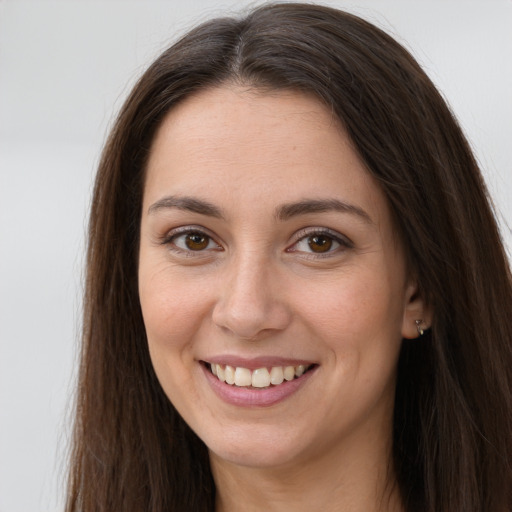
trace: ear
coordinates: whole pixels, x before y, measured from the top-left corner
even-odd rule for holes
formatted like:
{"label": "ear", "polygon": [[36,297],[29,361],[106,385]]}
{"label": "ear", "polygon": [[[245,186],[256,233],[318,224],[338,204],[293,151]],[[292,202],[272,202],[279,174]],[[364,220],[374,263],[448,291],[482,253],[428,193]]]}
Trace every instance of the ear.
{"label": "ear", "polygon": [[404,298],[404,310],[402,328],[402,337],[408,339],[415,339],[421,336],[420,330],[425,331],[431,327],[432,319],[432,312],[430,307],[426,305],[424,298],[421,295],[416,280],[411,280],[407,286]]}

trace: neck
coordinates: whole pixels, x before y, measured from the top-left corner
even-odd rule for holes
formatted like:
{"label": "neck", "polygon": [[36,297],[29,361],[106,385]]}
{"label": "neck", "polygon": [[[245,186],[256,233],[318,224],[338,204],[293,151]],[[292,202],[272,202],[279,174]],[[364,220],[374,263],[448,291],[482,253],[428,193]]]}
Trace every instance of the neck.
{"label": "neck", "polygon": [[211,465],[217,491],[216,512],[233,512],[241,510],[245,512],[254,512],[264,510],[271,512],[290,510],[297,512],[316,510],[327,512],[404,512],[390,461],[390,450],[388,446],[380,446],[367,442],[366,445],[350,444],[341,454],[338,450],[319,454],[315,458],[308,457],[307,463],[292,462],[276,467],[246,467],[230,463],[211,454]]}

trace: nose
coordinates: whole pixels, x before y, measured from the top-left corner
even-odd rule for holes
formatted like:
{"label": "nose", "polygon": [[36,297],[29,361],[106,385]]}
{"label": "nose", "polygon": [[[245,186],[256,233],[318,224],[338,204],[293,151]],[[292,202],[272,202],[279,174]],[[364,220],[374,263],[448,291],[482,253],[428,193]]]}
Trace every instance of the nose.
{"label": "nose", "polygon": [[230,263],[227,267],[218,291],[218,299],[213,310],[212,317],[215,324],[223,330],[240,339],[249,340],[258,340],[283,330],[288,326],[291,320],[291,312],[285,300],[284,282],[279,276],[279,272],[272,263],[264,259],[249,255]]}

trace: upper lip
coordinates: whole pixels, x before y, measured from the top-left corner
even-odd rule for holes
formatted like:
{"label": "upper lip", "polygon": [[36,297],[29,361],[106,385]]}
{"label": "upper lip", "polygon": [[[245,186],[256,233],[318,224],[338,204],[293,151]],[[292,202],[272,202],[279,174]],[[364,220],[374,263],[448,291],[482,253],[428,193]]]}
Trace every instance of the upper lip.
{"label": "upper lip", "polygon": [[261,356],[253,358],[249,358],[232,355],[218,355],[203,359],[204,362],[230,366],[246,368],[250,370],[254,370],[260,368],[266,368],[282,366],[298,366],[300,365],[309,366],[316,363],[310,360],[271,356]]}

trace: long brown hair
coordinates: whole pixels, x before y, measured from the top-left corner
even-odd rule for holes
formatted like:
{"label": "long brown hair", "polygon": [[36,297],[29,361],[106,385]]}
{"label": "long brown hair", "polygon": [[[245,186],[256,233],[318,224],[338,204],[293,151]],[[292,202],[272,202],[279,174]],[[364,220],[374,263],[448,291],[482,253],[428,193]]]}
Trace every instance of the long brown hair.
{"label": "long brown hair", "polygon": [[212,20],[191,31],[156,60],[141,78],[122,108],[104,150],[97,176],[90,220],[82,353],[67,511],[153,511],[213,511],[215,494],[206,447],[185,424],[161,390],[150,361],[137,291],[137,257],[144,169],[154,134],[166,113],[182,99],[203,88],[234,81],[264,90],[292,89],[316,95],[340,119],[359,154],[387,197],[422,293],[434,311],[432,329],[420,340],[404,341],[399,363],[394,420],[393,465],[404,506],[408,512],[497,512],[511,509],[512,401],[512,335],[507,320],[512,310],[512,282],[510,269],[482,177],[467,142],[442,97],[408,52],[383,32],[360,18],[329,8],[304,4],[279,4],[260,7],[245,17]]}

